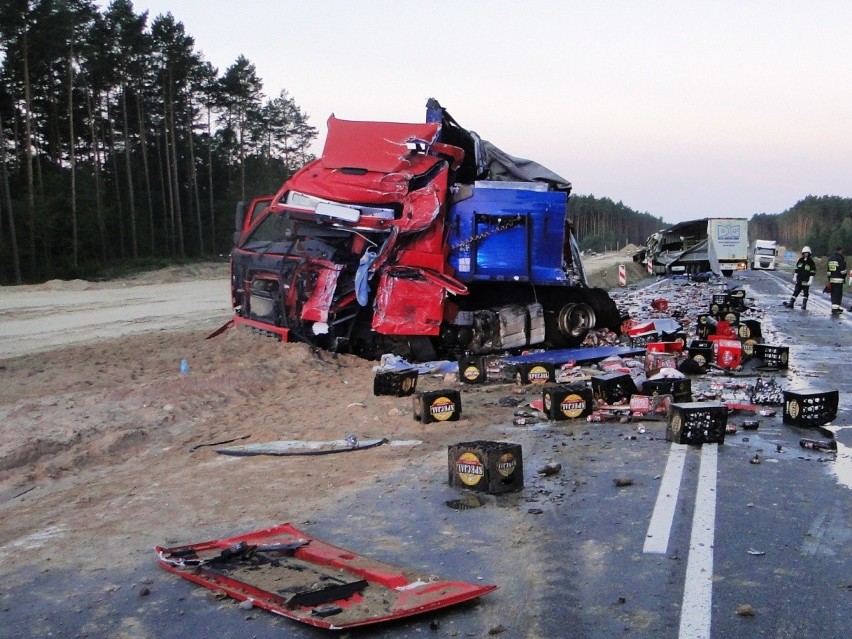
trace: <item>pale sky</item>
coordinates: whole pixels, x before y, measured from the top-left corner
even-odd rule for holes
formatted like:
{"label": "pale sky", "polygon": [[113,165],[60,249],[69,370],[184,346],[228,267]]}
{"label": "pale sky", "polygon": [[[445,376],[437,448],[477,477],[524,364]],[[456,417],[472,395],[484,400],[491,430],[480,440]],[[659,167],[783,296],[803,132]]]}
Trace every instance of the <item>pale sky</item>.
{"label": "pale sky", "polygon": [[269,99],[285,88],[320,132],[319,153],[330,113],[342,119],[423,122],[427,98],[435,96],[457,121],[510,154],[535,160],[571,181],[577,194],[607,197],[672,222],[711,216],[749,217],[755,213],[780,213],[808,195],[852,196],[852,7],[850,0],[724,0],[693,2],[686,0],[527,0],[136,0],[133,8],[155,15],[171,12],[195,39],[196,49],[222,73],[241,53],[255,65]]}

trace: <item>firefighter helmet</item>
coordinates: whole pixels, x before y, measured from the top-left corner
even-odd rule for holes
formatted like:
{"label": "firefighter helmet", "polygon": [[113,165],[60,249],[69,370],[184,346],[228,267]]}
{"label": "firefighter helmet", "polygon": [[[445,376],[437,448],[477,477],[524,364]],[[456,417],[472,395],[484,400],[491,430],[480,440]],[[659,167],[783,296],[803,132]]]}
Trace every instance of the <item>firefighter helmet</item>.
{"label": "firefighter helmet", "polygon": [[804,246],[806,247],[803,247],[802,251],[803,255],[805,253],[811,254],[811,250],[809,246]]}

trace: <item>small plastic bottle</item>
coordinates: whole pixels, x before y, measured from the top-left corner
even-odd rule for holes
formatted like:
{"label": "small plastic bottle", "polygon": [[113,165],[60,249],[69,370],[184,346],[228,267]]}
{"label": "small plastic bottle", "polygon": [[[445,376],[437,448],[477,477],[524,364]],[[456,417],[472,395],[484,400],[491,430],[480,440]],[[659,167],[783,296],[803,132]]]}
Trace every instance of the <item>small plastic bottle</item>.
{"label": "small plastic bottle", "polygon": [[180,363],[180,373],[183,375],[187,375],[189,372],[189,364],[187,359],[183,358]]}

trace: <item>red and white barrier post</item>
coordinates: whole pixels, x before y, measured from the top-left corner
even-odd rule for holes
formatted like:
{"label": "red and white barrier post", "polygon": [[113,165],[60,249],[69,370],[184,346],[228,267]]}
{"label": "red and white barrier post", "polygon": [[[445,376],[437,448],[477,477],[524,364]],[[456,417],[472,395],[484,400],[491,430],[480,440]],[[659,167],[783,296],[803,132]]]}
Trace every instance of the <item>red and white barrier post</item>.
{"label": "red and white barrier post", "polygon": [[624,264],[620,264],[619,267],[618,276],[619,282],[619,286],[625,287],[627,283],[626,267]]}

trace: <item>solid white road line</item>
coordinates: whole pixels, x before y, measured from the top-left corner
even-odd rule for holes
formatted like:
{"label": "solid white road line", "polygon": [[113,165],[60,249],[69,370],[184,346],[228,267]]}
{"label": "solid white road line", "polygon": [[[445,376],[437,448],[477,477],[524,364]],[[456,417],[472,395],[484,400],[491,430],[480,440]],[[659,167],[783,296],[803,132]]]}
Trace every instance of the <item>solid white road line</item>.
{"label": "solid white road line", "polygon": [[667,552],[668,545],[681,482],[687,448],[685,444],[672,443],[656,501],[648,529],[643,549],[643,553],[656,553],[663,554]]}
{"label": "solid white road line", "polygon": [[679,639],[710,639],[713,568],[713,551],[715,520],[718,448],[718,444],[703,444],[701,452],[701,458],[695,504],[680,621]]}

